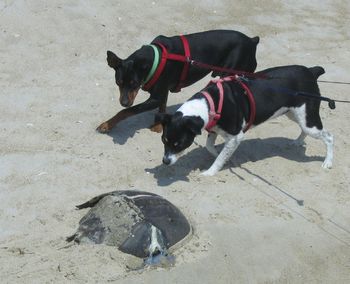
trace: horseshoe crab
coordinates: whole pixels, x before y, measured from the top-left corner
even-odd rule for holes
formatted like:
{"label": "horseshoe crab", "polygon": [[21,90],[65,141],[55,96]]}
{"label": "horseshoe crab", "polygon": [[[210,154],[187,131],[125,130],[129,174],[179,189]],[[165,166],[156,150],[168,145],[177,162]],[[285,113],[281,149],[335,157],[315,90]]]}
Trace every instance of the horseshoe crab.
{"label": "horseshoe crab", "polygon": [[91,208],[85,216],[80,220],[78,229],[75,234],[67,238],[67,242],[103,244],[113,246],[117,246],[120,251],[145,259],[144,263],[149,265],[167,262],[172,265],[174,261],[174,257],[168,254],[168,249],[183,240],[191,231],[191,226],[180,210],[167,200],[160,196],[149,192],[130,190],[123,191],[115,191],[99,195],[84,203],[77,206],[78,209]]}

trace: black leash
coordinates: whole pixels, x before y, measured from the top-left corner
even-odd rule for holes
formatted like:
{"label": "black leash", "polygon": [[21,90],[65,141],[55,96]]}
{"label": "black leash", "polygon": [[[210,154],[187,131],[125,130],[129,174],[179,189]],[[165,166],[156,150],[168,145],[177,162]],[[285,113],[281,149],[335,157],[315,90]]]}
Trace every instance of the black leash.
{"label": "black leash", "polygon": [[[327,101],[330,109],[335,109],[335,101],[339,102],[338,100],[334,100],[327,97],[320,96],[318,95],[314,95],[309,93],[299,92],[298,92],[294,95],[301,96],[316,99],[323,101]],[[344,101],[349,103],[350,103],[350,101]]]}
{"label": "black leash", "polygon": [[[248,78],[273,79],[288,79],[286,78],[270,77],[263,74],[247,72],[235,70],[230,68],[220,67],[208,64],[194,60],[189,60],[190,64],[199,68],[205,69],[213,71],[222,72],[230,74],[237,75],[244,79],[248,80]],[[311,98],[316,99],[323,101],[327,101],[330,109],[335,109],[335,102],[346,103],[350,103],[350,101],[346,100],[334,100],[327,97],[300,92],[298,92],[293,94]],[[318,80],[316,81],[322,83],[335,84],[350,85],[350,82],[335,81],[323,80]]]}
{"label": "black leash", "polygon": [[334,81],[322,80],[318,80],[316,81],[322,83],[337,84],[350,85],[350,82]]}
{"label": "black leash", "polygon": [[[249,72],[237,70],[230,68],[216,66],[197,61],[196,60],[188,59],[188,61],[190,64],[199,68],[220,72],[226,73],[234,75],[244,76],[250,78],[273,79],[263,74],[260,74],[260,71],[256,72]],[[322,83],[337,84],[350,85],[350,82],[338,81],[322,80],[318,80],[316,81]],[[272,78],[276,78],[278,77],[274,77]]]}
{"label": "black leash", "polygon": [[335,109],[335,102],[346,103],[350,103],[350,101],[346,100],[334,100],[327,97],[316,95],[308,93],[300,92],[298,92],[294,95],[297,95],[311,98],[316,99],[323,101],[327,101],[330,109]]}
{"label": "black leash", "polygon": [[[327,97],[322,96],[318,94],[314,94],[305,92],[300,92],[294,91],[290,89],[286,88],[278,88],[280,91],[290,95],[296,96],[300,96],[327,102],[330,109],[336,109],[335,102],[346,103],[350,103],[350,101],[346,100],[337,100],[331,99]],[[277,90],[274,88],[270,87],[271,90]]]}

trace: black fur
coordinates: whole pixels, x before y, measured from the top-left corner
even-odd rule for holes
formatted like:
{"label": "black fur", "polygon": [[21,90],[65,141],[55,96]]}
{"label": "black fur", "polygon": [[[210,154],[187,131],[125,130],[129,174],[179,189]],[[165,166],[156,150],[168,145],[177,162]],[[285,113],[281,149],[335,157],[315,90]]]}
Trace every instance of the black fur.
{"label": "black fur", "polygon": [[[152,65],[154,56],[152,48],[148,46],[143,46],[124,60],[121,59],[111,51],[107,51],[107,61],[109,66],[115,70],[115,79],[120,91],[120,103],[124,106],[129,108],[122,111],[112,118],[99,126],[97,130],[101,132],[107,132],[116,124],[120,121],[132,115],[157,108],[158,106],[160,114],[165,112],[168,93],[169,91],[174,92],[179,82],[180,75],[183,67],[183,63],[169,60],[162,74],[157,82],[149,90],[150,95],[149,99],[142,103],[131,107],[137,92],[141,87],[143,81],[146,77]],[[257,65],[255,53],[256,53],[256,47],[259,41],[258,37],[250,38],[240,32],[227,30],[216,30],[185,35],[190,47],[192,59],[204,63],[253,73]],[[168,37],[164,36],[159,36],[151,42],[160,42],[167,48],[168,52],[178,54],[184,54],[183,46],[179,36]],[[210,70],[202,69],[194,66],[190,66],[187,78],[185,82],[184,87],[191,85],[208,74]],[[223,76],[228,74],[213,72],[211,76]]]}
{"label": "black fur", "polygon": [[[320,96],[316,78],[325,72],[322,67],[316,67],[308,68],[303,66],[294,65],[288,66],[276,67],[257,72],[258,76],[260,74],[266,75],[267,79],[263,78],[249,79],[246,82],[252,93],[256,104],[256,116],[253,125],[258,125],[270,118],[276,111],[283,107],[299,107],[306,103],[307,121],[307,126],[310,127],[316,126],[318,129],[322,129],[322,123],[319,116],[319,111],[320,101],[312,98],[298,96],[299,92],[307,93]],[[250,113],[249,106],[249,102],[247,96],[243,95],[243,89],[238,83],[234,82],[224,82],[224,100],[221,118],[218,122],[218,126],[228,133],[236,136],[242,129],[243,119],[248,122]],[[205,90],[211,94],[216,105],[218,102],[218,90],[215,84],[210,84]]]}
{"label": "black fur", "polygon": [[[307,93],[316,96],[320,96],[317,79],[325,70],[321,67],[316,67],[308,68],[303,66],[294,65],[271,68],[256,73],[267,77],[245,80],[254,97],[256,105],[256,115],[253,125],[258,125],[270,118],[274,113],[283,107],[299,107],[306,104],[306,123],[307,127],[311,128],[315,126],[318,130],[323,128],[319,114],[320,100],[303,96],[298,96],[299,92]],[[185,116],[179,111],[172,115],[158,115],[157,118],[163,125],[163,133],[162,140],[165,146],[165,157],[169,153],[176,154],[181,152],[192,144],[196,135],[200,133],[200,129],[204,128],[204,121],[197,116]],[[229,134],[235,135],[239,134],[242,130],[243,121],[248,121],[250,113],[249,99],[243,93],[243,89],[238,82],[233,81],[223,82],[224,92],[224,100],[221,116],[216,125]],[[210,83],[204,90],[211,95],[216,106],[218,105],[219,93],[216,84]],[[190,131],[188,125],[190,119],[196,127],[197,131]],[[189,100],[195,100],[203,97],[202,93],[197,93]]]}

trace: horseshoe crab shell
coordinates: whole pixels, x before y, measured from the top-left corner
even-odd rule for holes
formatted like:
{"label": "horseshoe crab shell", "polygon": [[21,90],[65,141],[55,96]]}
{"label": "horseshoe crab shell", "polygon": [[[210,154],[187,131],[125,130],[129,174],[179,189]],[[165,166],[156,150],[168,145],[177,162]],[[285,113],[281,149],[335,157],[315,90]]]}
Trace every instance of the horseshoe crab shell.
{"label": "horseshoe crab shell", "polygon": [[167,200],[160,196],[149,192],[130,190],[123,191],[115,191],[96,196],[87,202],[77,206],[78,209],[91,208],[85,216],[81,219],[76,233],[66,239],[69,241],[73,241],[77,243],[92,243],[99,244],[103,243],[107,245],[116,246],[123,252],[139,257],[144,258],[159,255],[166,255],[166,251],[171,247],[185,238],[191,231],[191,226],[180,210]]}

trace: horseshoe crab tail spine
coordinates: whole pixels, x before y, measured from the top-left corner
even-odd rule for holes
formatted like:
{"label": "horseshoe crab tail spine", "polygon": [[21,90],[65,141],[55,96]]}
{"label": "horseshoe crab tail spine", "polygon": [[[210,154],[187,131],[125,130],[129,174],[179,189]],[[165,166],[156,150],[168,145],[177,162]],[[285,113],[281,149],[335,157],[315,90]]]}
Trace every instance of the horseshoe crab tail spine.
{"label": "horseshoe crab tail spine", "polygon": [[164,245],[164,239],[162,235],[162,232],[156,227],[152,225],[151,228],[151,240],[149,248],[149,256],[151,257],[158,254],[164,254],[166,251],[166,249]]}

